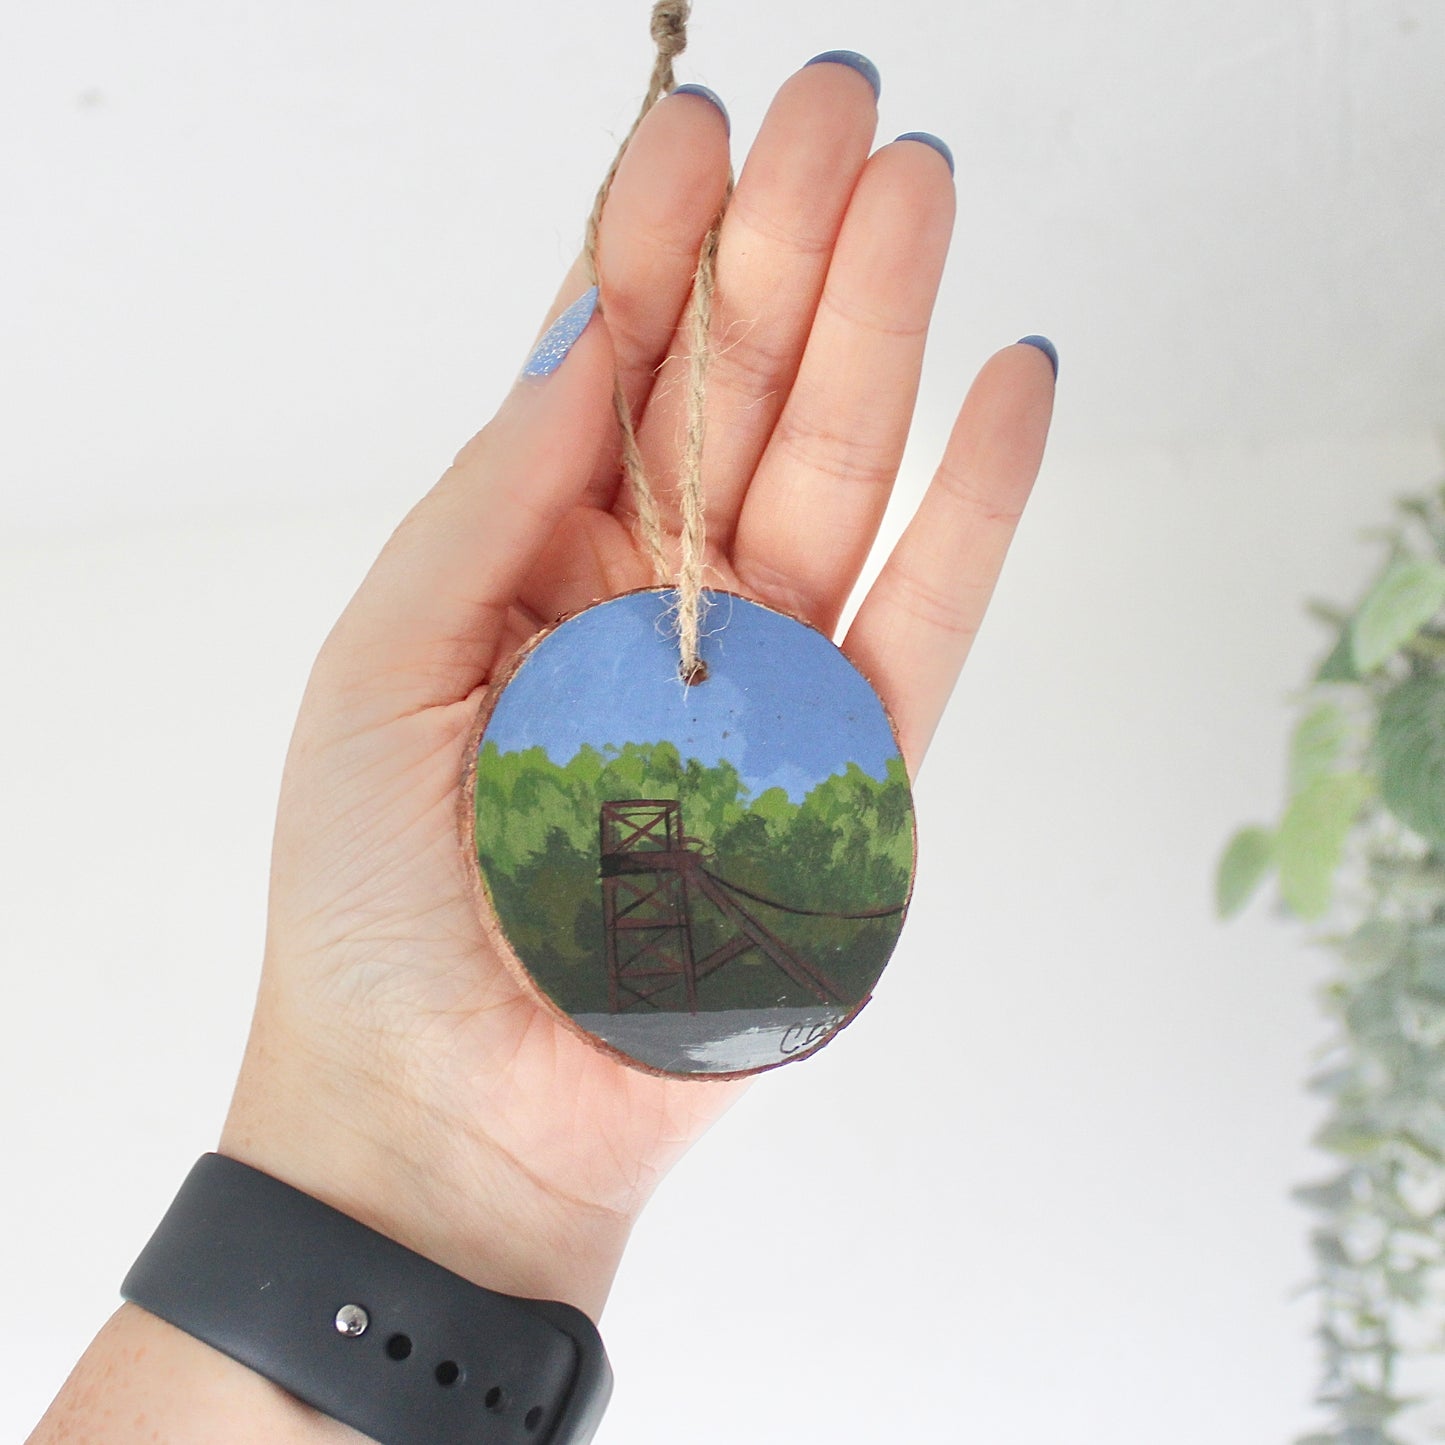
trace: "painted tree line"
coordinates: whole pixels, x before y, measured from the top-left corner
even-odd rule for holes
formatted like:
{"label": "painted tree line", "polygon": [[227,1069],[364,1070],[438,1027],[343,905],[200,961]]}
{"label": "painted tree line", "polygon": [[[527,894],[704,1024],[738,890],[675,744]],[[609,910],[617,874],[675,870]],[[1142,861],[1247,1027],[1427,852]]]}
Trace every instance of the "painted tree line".
{"label": "painted tree line", "polygon": [[[608,1002],[599,864],[598,814],[603,801],[679,798],[684,829],[703,846],[708,869],[741,888],[799,909],[848,914],[897,907],[906,902],[913,850],[911,801],[904,767],[895,759],[880,780],[853,764],[818,784],[796,804],[778,787],[751,798],[735,766],[685,760],[671,742],[582,749],[566,766],[555,763],[542,747],[503,753],[489,740],[479,752],[475,788],[476,843],[483,873],[505,930],[537,979],[571,1013],[604,1011]],[[865,998],[886,961],[903,920],[898,915],[863,921],[799,916],[743,899],[743,903],[774,934],[821,969],[851,1002]],[[812,1007],[817,1003],[755,949],[703,980],[698,999],[702,1008]],[[702,957],[732,932],[715,910],[703,900],[692,909],[695,956]],[[680,989],[657,1000],[671,1009],[684,1007]]]}

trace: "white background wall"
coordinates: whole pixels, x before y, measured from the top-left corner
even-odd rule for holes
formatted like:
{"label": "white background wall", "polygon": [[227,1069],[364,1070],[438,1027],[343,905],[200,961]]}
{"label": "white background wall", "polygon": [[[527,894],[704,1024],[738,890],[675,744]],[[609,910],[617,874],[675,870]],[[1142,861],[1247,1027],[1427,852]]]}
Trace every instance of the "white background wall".
{"label": "white background wall", "polygon": [[[908,13],[858,0],[702,0],[682,72],[725,95],[741,156],[778,81],[817,50],[846,45],[870,53],[885,76],[880,136],[931,128],[958,153],[961,217],[894,526],[920,491],[962,388],[983,355],[1028,330],[1052,334],[1064,357],[1055,438],[1031,515],[920,789],[922,874],[905,942],[863,1021],[809,1065],[767,1077],[673,1175],[640,1227],[603,1325],[620,1380],[604,1443],[987,1440],[996,1445],[1265,1445],[1304,1428],[1314,1373],[1304,1219],[1286,1190],[1321,1167],[1306,1145],[1317,1114],[1298,1086],[1322,1033],[1312,994],[1323,963],[1264,909],[1226,930],[1209,917],[1212,859],[1232,826],[1276,806],[1289,694],[1323,640],[1298,607],[1305,594],[1350,598],[1375,560],[1358,536],[1398,493],[1436,480],[1445,407],[1444,11],[1421,0],[977,3]],[[646,0],[554,5],[58,3],[0,14],[0,411],[0,966],[3,970],[0,1435],[23,1435],[114,1302],[117,1283],[195,1154],[213,1144],[241,1046],[260,953],[271,810],[290,723],[313,652],[391,526],[481,421],[516,369],[647,71]]]}

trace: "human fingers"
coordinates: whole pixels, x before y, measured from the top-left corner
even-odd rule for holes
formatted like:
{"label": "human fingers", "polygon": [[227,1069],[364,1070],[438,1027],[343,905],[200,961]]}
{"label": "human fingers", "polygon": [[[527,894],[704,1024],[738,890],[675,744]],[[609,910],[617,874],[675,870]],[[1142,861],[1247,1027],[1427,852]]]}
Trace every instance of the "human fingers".
{"label": "human fingers", "polygon": [[919,508],[866,597],[844,642],[844,651],[876,687],[892,712],[909,775],[915,775],[978,629],[1041,462],[1053,404],[1055,374],[1050,355],[1034,344],[1016,344],[996,354],[984,365],[966,398],[937,472]]}
{"label": "human fingers", "polygon": [[[722,205],[730,172],[727,114],[718,97],[697,86],[677,89],[650,110],[628,145],[609,190],[598,233],[598,269],[602,308],[613,343],[618,375],[634,418],[641,419],[659,367],[668,352],[691,288],[699,250]],[[548,314],[547,325],[590,283],[585,258],[579,256],[566,277]],[[618,471],[609,455],[597,469],[584,500],[610,508],[618,485]]]}
{"label": "human fingers", "polygon": [[362,726],[464,698],[489,675],[519,583],[591,476],[595,460],[612,437],[613,354],[606,328],[594,314],[595,294],[590,289],[547,331],[497,414],[462,450],[446,473],[400,523],[324,643],[313,676],[346,700],[349,716]]}
{"label": "human fingers", "polygon": [[947,252],[955,209],[951,167],[942,151],[910,139],[885,147],[869,159],[849,204],[796,379],[748,488],[733,540],[731,561],[743,585],[761,599],[801,616],[830,634],[873,542],[900,464],[916,398],[927,332]]}
{"label": "human fingers", "polygon": [[[727,547],[744,493],[795,375],[850,195],[868,156],[876,123],[876,92],[869,63],[855,56],[856,63],[810,63],[780,87],[740,175],[720,232],[712,326],[715,351],[708,373],[707,436],[704,476],[710,538]],[[673,475],[686,404],[687,343],[680,335],[663,370],[639,438],[651,476]],[[677,511],[670,498],[661,496],[664,522],[675,528]]]}

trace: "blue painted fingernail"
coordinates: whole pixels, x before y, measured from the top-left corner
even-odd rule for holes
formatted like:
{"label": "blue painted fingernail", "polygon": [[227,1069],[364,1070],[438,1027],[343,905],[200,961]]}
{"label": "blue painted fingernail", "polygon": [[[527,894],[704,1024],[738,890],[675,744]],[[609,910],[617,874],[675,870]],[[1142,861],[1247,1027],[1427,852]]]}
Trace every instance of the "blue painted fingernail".
{"label": "blue painted fingernail", "polygon": [[1032,346],[1044,353],[1050,363],[1055,379],[1057,379],[1059,363],[1058,354],[1054,344],[1046,337],[1039,335],[1028,335],[1019,339],[1019,344],[1024,344]]}
{"label": "blue painted fingernail", "polygon": [[674,95],[687,95],[698,96],[711,103],[721,114],[727,130],[730,136],[730,117],[726,107],[721,99],[714,91],[700,84],[691,83],[678,86],[669,94]]}
{"label": "blue painted fingernail", "polygon": [[866,79],[873,91],[875,100],[881,95],[881,79],[878,69],[868,58],[857,52],[846,50],[832,50],[817,55],[807,62],[805,67],[819,64],[830,63],[845,65],[855,70]]}
{"label": "blue painted fingernail", "polygon": [[536,344],[523,369],[523,376],[538,378],[550,376],[558,369],[590,321],[595,311],[598,298],[598,288],[594,285],[558,316],[552,325]]}
{"label": "blue painted fingernail", "polygon": [[911,141],[920,143],[930,147],[938,153],[946,162],[952,175],[955,169],[954,159],[951,149],[942,139],[930,133],[920,132],[907,132],[896,137],[896,141]]}

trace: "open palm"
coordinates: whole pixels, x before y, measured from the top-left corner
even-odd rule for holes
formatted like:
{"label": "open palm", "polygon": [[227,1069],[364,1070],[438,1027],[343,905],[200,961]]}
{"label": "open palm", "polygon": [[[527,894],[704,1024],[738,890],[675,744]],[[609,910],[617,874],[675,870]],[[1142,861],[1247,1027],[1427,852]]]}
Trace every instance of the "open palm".
{"label": "open palm", "polygon": [[[738,1093],[737,1082],[665,1080],[630,1069],[576,1038],[522,992],[487,940],[473,901],[457,807],[468,737],[488,682],[527,636],[560,616],[653,580],[621,482],[611,388],[617,368],[671,532],[667,485],[676,474],[684,408],[682,320],[696,253],[724,195],[729,168],[725,119],[704,97],[678,94],[655,106],[632,141],[609,198],[600,236],[601,310],[552,376],[522,379],[494,418],[397,529],[325,643],[309,682],[286,767],[275,839],[266,963],[253,1033],[222,1148],[362,1218],[475,1280],[512,1292],[566,1298],[597,1314],[631,1222],[670,1163]],[[739,180],[720,238],[705,460],[708,583],[745,593],[833,632],[874,538],[901,459],[954,210],[950,169],[937,149],[908,139],[872,152],[876,97],[859,69],[834,63],[807,66],[781,88]],[[1042,453],[1053,391],[1050,361],[1032,345],[997,353],[974,383],[933,484],[842,643],[893,712],[909,771],[916,770],[980,620]],[[554,317],[588,287],[580,262],[560,288]]]}

